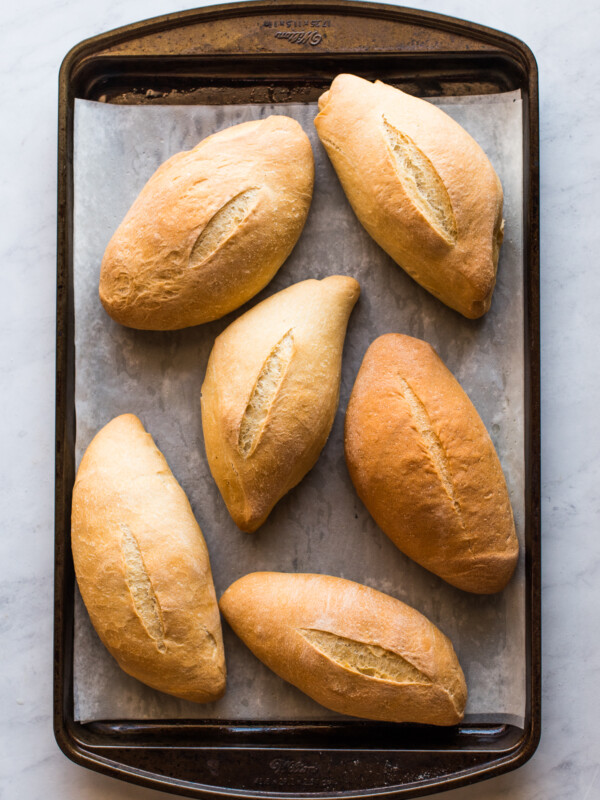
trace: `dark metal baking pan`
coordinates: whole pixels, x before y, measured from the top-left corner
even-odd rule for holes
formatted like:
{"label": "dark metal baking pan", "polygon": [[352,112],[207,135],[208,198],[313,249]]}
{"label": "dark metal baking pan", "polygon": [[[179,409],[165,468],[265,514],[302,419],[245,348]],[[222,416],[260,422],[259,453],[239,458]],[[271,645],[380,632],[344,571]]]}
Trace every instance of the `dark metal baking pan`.
{"label": "dark metal baking pan", "polygon": [[[540,619],[539,356],[538,102],[536,62],[527,45],[503,33],[440,15],[378,4],[315,0],[257,1],[183,12],[131,25],[82,42],[65,57],[60,74],[58,178],[58,271],[57,320],[54,731],[59,747],[76,763],[125,780],[191,797],[358,796],[416,797],[464,785],[514,769],[531,757],[540,737]],[[419,96],[485,94],[520,89],[523,97],[525,275],[524,280],[525,313],[526,463],[526,713],[524,730],[507,724],[460,725],[450,729],[353,721],[329,723],[209,721],[116,721],[81,724],[73,719],[73,613],[74,575],[70,549],[70,509],[75,463],[73,262],[73,115],[75,98],[127,104],[277,102],[314,101],[339,72],[355,72],[367,78],[378,77]]]}

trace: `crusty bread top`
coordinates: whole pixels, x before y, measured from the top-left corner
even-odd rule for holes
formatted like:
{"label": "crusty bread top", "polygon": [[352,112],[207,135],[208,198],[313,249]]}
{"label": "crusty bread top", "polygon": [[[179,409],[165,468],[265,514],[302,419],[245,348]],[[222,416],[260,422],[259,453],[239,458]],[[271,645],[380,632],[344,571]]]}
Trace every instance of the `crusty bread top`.
{"label": "crusty bread top", "polygon": [[215,700],[225,691],[225,665],[220,621],[206,544],[188,501],[161,454],[137,417],[126,413],[112,420],[94,437],[81,460],[73,492],[72,523],[72,547],[77,580],[93,625],[103,642],[125,671],[151,686],[174,695],[199,702]]}
{"label": "crusty bread top", "polygon": [[432,104],[378,81],[372,83],[353,75],[337,75],[328,91],[321,96],[315,124],[355,213],[370,235],[419,283],[445,303],[468,317],[480,317],[490,306],[503,230],[502,209],[503,197],[500,182],[488,158],[474,139],[448,115]]}
{"label": "crusty bread top", "polygon": [[327,575],[262,572],[244,576],[229,587],[220,600],[220,608],[227,621],[258,658],[278,674],[327,707],[340,712],[372,719],[419,722],[442,725],[454,724],[462,720],[467,692],[463,674],[449,639],[419,612],[396,599],[358,583]]}
{"label": "crusty bread top", "polygon": [[302,230],[311,202],[314,172],[311,144],[298,122],[282,114],[236,125],[205,138],[193,150],[177,153],[160,166],[149,179],[108,244],[102,263],[99,291],[105,310],[119,323],[141,329],[176,329],[219,318],[246,302],[267,284],[292,250]]}
{"label": "crusty bread top", "polygon": [[492,593],[503,589],[514,571],[518,555],[518,544],[507,486],[497,454],[481,418],[461,386],[428,343],[406,335],[388,334],[377,338],[367,350],[350,397],[346,415],[345,434],[346,461],[356,490],[377,523],[402,551],[425,567],[461,589],[481,593]]}
{"label": "crusty bread top", "polygon": [[347,322],[360,291],[358,282],[347,276],[330,276],[320,281],[310,279],[293,285],[261,302],[236,320],[216,339],[210,356],[202,389],[202,420],[207,459],[213,476],[236,524],[245,531],[254,531],[262,524],[277,501],[302,479],[315,462],[328,437],[338,405],[342,354]]}

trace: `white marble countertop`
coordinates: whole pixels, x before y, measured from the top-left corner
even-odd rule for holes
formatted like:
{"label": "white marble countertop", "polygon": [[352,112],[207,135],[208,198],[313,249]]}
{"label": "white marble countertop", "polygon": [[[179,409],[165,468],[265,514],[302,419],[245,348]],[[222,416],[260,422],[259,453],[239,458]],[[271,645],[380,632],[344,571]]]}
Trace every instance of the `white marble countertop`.
{"label": "white marble countertop", "polygon": [[[452,15],[506,31],[528,42],[538,61],[540,77],[542,324],[543,722],[541,743],[533,759],[520,769],[499,778],[445,794],[448,800],[595,800],[600,797],[600,539],[598,531],[600,504],[600,423],[596,408],[600,394],[598,297],[600,277],[596,264],[600,166],[598,153],[600,49],[600,7],[592,0],[481,3],[477,0],[413,0],[412,6]],[[0,795],[1,800],[79,800],[160,798],[162,793],[124,784],[73,765],[59,750],[52,735],[53,498],[57,83],[59,66],[66,52],[82,39],[136,20],[205,4],[162,0],[21,0],[5,9],[0,33],[2,177],[0,181],[1,325],[0,368],[3,384],[0,410],[1,449],[0,628],[3,646],[1,686]]]}

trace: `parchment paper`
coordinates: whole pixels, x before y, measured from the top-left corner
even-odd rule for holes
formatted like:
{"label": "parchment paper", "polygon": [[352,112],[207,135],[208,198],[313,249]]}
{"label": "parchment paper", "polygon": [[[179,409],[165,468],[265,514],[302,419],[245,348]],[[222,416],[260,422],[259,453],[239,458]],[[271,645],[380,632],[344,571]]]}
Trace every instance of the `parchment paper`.
{"label": "parchment paper", "polygon": [[[470,98],[447,98],[438,103],[477,139],[493,162],[504,186],[506,229],[492,309],[481,321],[470,321],[451,311],[416,284],[372,241],[355,218],[315,132],[316,104],[209,106],[120,106],[77,100],[75,112],[75,250],[74,255],[76,370],[77,464],[93,435],[114,416],[128,411],[138,414],[188,495],[207,542],[218,596],[238,577],[256,570],[318,572],[355,580],[395,596],[424,613],[451,638],[465,672],[469,693],[466,720],[523,723],[525,703],[524,454],[522,180],[522,126],[520,93]],[[169,156],[230,125],[272,114],[288,114],[299,121],[311,139],[316,165],[314,197],[306,227],[292,255],[265,290],[244,307],[220,321],[177,332],[140,332],[117,325],[102,310],[97,291],[101,256],[113,232],[150,175]],[[453,588],[404,556],[377,527],[355,494],[346,469],[343,450],[343,419],[349,395],[365,350],[376,337],[387,332],[403,332],[429,341],[466,389],[493,438],[506,474],[522,550],[516,574],[504,593],[482,598]],[[311,473],[275,507],[264,527],[250,536],[234,526],[208,470],[203,444],[199,397],[207,360],[215,337],[246,308],[295,282],[332,274],[350,274],[359,280],[363,292],[350,320],[344,354],[340,404],[329,441]],[[320,720],[338,717],[270,673],[224,625],[228,681],[226,696],[215,704],[197,705],[156,692],[123,673],[103,647],[92,628],[79,595],[75,593],[74,718],[83,721],[102,719],[188,718]]]}

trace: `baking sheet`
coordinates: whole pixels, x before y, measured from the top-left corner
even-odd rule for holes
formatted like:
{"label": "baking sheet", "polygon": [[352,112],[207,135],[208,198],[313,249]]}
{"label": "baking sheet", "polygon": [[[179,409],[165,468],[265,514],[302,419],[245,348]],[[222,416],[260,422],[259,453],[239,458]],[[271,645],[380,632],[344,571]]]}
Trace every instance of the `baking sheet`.
{"label": "baking sheet", "polygon": [[[356,221],[313,127],[316,104],[208,106],[119,106],[80,100],[75,101],[74,176],[74,287],[75,309],[77,462],[96,431],[119,413],[135,412],[152,434],[189,498],[208,544],[218,597],[240,575],[259,570],[318,572],[355,580],[395,596],[424,613],[452,639],[470,688],[465,721],[523,724],[525,705],[524,451],[522,180],[522,114],[520,92],[499,95],[433,100],[470,131],[490,157],[504,185],[506,229],[492,309],[481,321],[466,320],[426,293],[385,255]],[[295,117],[309,135],[315,156],[315,191],[307,225],[293,253],[267,288],[241,309],[216,322],[177,332],[144,332],[127,329],[112,321],[103,311],[97,293],[100,263],[107,242],[149,176],[170,155],[225,127],[274,113]],[[376,526],[354,492],[346,470],[343,452],[343,420],[347,401],[364,352],[373,339],[386,332],[404,332],[430,341],[469,394],[494,440],[507,478],[521,550],[517,572],[505,592],[491,597],[471,595],[451,587],[402,555]],[[271,294],[308,277],[321,278],[331,274],[352,274],[361,284],[362,294],[349,323],[344,355],[340,403],[331,435],[315,468],[276,507],[265,524],[256,534],[243,534],[233,524],[208,470],[203,446],[199,397],[205,369],[214,338],[240,313]],[[230,720],[312,720],[341,719],[274,675],[224,626],[228,679],[227,695],[215,704],[197,705],[156,692],[123,673],[99,642],[76,590],[74,660],[74,715],[76,720],[207,718]]]}

